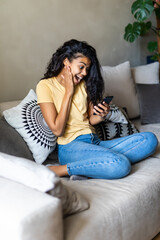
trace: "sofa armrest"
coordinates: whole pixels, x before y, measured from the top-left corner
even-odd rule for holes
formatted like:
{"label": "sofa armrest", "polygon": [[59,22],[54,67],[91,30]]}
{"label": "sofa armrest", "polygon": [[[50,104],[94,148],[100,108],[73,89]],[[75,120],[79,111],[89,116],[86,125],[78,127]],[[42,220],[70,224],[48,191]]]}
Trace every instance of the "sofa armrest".
{"label": "sofa armrest", "polygon": [[63,240],[63,221],[61,204],[60,200],[45,193],[40,192],[10,180],[0,177],[0,213],[0,224],[1,228],[0,235],[0,239],[11,240],[9,239],[24,240],[32,240],[30,239],[39,240]]}

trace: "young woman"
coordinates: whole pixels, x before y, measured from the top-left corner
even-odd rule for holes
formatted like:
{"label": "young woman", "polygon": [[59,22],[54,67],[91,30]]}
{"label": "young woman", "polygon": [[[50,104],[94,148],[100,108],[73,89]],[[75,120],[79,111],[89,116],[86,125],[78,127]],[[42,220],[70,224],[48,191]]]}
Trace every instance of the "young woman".
{"label": "young woman", "polygon": [[139,161],[153,154],[157,145],[157,138],[153,133],[149,132],[139,133],[116,139],[105,141],[100,140],[95,133],[93,125],[97,124],[104,120],[109,111],[109,105],[104,102],[101,105],[102,95],[104,85],[100,70],[100,66],[97,58],[95,49],[85,42],[78,41],[73,39],[63,44],[53,55],[42,80],[37,84],[37,97],[44,119],[53,133],[58,137],[57,141],[58,145],[58,155],[60,166],[50,166],[49,168],[55,172],[58,176],[73,175],[78,175],[93,178],[113,179],[125,177],[131,170],[131,164]]}

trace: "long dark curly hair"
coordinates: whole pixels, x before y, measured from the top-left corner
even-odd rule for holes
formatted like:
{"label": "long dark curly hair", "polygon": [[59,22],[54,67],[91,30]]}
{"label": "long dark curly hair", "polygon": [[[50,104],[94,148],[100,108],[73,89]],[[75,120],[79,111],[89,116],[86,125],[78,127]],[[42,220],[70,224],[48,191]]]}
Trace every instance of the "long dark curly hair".
{"label": "long dark curly hair", "polygon": [[96,104],[100,101],[102,100],[103,91],[104,87],[104,82],[101,73],[100,66],[99,62],[97,58],[96,50],[86,42],[84,41],[80,41],[73,39],[66,42],[60,47],[57,50],[52,56],[52,57],[48,65],[47,70],[42,79],[45,79],[58,76],[64,66],[63,62],[66,57],[70,62],[78,56],[77,53],[79,53],[87,57],[91,60],[91,63],[90,68],[88,73],[85,77],[84,79],[86,83],[86,89],[88,97],[89,102],[91,102],[95,105]]}

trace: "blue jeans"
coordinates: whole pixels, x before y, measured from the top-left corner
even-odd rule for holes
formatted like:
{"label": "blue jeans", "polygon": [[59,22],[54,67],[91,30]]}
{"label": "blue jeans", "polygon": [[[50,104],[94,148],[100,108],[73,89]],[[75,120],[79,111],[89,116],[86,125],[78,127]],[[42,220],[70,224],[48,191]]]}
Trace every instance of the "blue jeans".
{"label": "blue jeans", "polygon": [[69,175],[81,175],[93,178],[104,179],[114,179],[121,178],[129,174],[131,170],[131,164],[138,162],[154,153],[158,143],[156,136],[150,132],[141,132],[128,136],[106,141],[101,141],[96,134],[91,134],[81,135],[71,142],[65,145],[58,145],[58,155],[60,164],[63,165],[67,164],[67,170]]}

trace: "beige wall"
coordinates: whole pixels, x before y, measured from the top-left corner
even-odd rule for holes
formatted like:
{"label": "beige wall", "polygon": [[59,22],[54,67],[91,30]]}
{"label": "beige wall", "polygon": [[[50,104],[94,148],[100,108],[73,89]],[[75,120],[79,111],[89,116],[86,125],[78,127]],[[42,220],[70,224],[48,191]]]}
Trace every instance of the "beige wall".
{"label": "beige wall", "polygon": [[47,64],[53,52],[65,41],[74,38],[87,41],[96,48],[101,65],[114,65],[129,60],[133,66],[145,63],[145,55],[141,43],[138,41],[132,45],[123,40],[124,27],[128,22],[133,20],[130,13],[130,7],[133,1],[129,0],[40,0],[1,0],[0,3],[0,101],[14,100],[23,98],[27,93],[30,88],[35,89],[36,84],[43,75]]}

